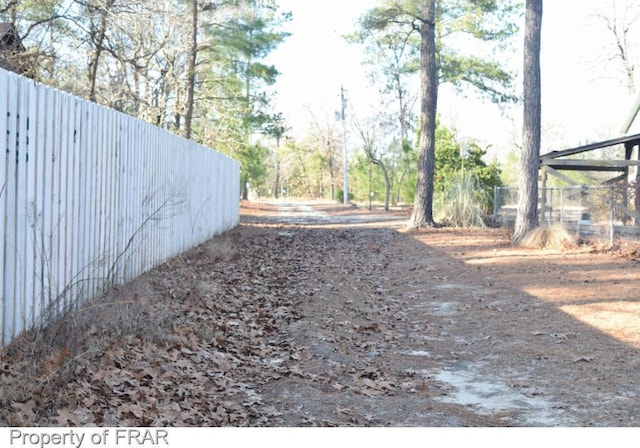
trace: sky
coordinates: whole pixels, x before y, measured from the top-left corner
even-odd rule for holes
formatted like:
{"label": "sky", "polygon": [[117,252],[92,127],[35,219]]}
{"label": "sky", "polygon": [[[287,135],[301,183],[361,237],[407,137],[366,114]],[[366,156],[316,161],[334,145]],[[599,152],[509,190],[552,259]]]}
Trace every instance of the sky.
{"label": "sky", "polygon": [[[544,3],[541,58],[542,72],[542,109],[543,131],[542,153],[619,136],[621,127],[635,99],[620,82],[621,68],[613,63],[604,64],[610,55],[612,41],[603,23],[596,18],[596,12],[609,9],[610,0],[548,0]],[[381,102],[376,89],[369,85],[358,46],[347,44],[341,36],[355,31],[357,18],[377,4],[377,0],[279,0],[281,9],[292,12],[293,20],[286,26],[291,35],[268,59],[282,72],[275,86],[277,94],[274,104],[277,111],[282,111],[295,136],[303,136],[314,120],[322,124],[335,119],[334,113],[340,109],[340,88],[344,86],[348,100],[347,114],[365,116],[380,108]],[[472,96],[462,97],[450,88],[442,86],[439,97],[439,113],[443,123],[454,128],[461,138],[477,140],[499,159],[519,143],[522,105],[515,106],[506,111]],[[521,40],[521,35],[515,40],[509,66],[520,73],[522,63]],[[635,122],[631,132],[640,132],[640,123]],[[520,89],[521,82],[519,77],[515,86]]]}
{"label": "sky", "polygon": [[375,3],[371,0],[279,0],[282,11],[292,11],[293,21],[286,26],[291,35],[273,54],[270,60],[281,73],[276,86],[278,92],[276,107],[284,111],[295,134],[302,134],[306,131],[312,112],[315,119],[323,124],[328,120],[335,120],[335,112],[341,109],[341,88],[345,89],[348,110],[355,107],[362,107],[377,91],[369,83],[361,63],[362,59],[358,48],[345,42],[342,36],[354,32],[357,18]]}

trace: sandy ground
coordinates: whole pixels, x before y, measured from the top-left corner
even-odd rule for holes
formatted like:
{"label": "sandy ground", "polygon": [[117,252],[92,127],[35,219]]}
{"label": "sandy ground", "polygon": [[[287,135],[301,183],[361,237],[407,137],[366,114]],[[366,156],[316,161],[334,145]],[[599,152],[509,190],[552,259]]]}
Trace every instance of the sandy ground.
{"label": "sandy ground", "polygon": [[27,334],[0,352],[0,422],[9,425],[352,426],[636,426],[640,417],[640,307],[639,302],[640,252],[627,242],[611,250],[588,246],[568,247],[560,251],[513,249],[504,230],[431,229],[406,232],[407,211],[386,212],[319,202],[280,201],[267,203],[243,202],[240,227],[168,262],[43,332]]}
{"label": "sandy ground", "polygon": [[[269,219],[282,224],[288,237],[301,246],[305,240],[324,241],[320,248],[311,249],[313,271],[303,279],[308,287],[317,289],[312,299],[299,303],[301,317],[290,329],[297,346],[304,347],[300,378],[286,378],[269,385],[266,394],[283,411],[286,424],[328,424],[450,426],[471,425],[578,426],[635,426],[640,415],[640,381],[637,376],[640,343],[639,266],[636,251],[631,246],[603,252],[587,245],[554,252],[511,248],[505,231],[439,229],[408,232],[404,229],[406,214],[374,212],[317,204],[276,203],[277,214]],[[257,231],[267,216],[255,217]]]}

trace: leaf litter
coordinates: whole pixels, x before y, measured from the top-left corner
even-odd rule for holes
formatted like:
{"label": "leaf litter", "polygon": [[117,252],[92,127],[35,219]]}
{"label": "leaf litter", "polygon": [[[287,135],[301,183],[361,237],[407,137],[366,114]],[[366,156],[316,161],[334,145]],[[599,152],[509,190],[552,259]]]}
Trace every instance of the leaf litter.
{"label": "leaf litter", "polygon": [[536,269],[550,269],[534,259],[512,269],[497,263],[489,285],[483,272],[467,263],[487,246],[497,261],[506,256],[504,236],[496,231],[478,232],[440,229],[408,233],[402,230],[406,213],[385,214],[320,203],[297,211],[295,206],[245,203],[241,226],[167,262],[130,283],[66,315],[42,330],[27,332],[0,352],[0,424],[15,426],[165,426],[401,426],[634,425],[640,390],[633,373],[640,363],[636,350],[572,320],[549,304],[522,293]]}

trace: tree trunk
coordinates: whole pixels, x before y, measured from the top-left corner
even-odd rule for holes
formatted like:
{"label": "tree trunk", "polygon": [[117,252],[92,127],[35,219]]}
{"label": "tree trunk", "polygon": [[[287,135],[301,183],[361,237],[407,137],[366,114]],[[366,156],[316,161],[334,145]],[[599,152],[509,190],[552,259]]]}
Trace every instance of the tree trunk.
{"label": "tree trunk", "polygon": [[192,122],[194,106],[195,75],[197,51],[198,12],[198,0],[192,0],[192,23],[190,48],[187,73],[188,78],[187,83],[187,97],[186,110],[184,120],[184,137],[190,140],[191,136]]}
{"label": "tree trunk", "polygon": [[280,161],[276,161],[275,173],[274,190],[273,195],[274,199],[278,199],[279,195],[278,191],[280,187]]}
{"label": "tree trunk", "polygon": [[384,209],[385,211],[389,211],[389,206],[391,190],[391,182],[389,176],[388,171],[384,163],[383,164],[381,160],[380,166],[383,173],[383,175],[385,183],[385,202]]}
{"label": "tree trunk", "polygon": [[514,243],[520,242],[527,232],[538,225],[538,179],[541,133],[541,94],[540,57],[542,14],[542,0],[526,0],[524,51],[524,111],[523,134],[523,153],[521,158],[518,197],[518,206],[513,239]]}
{"label": "tree trunk", "polygon": [[95,52],[89,63],[89,92],[88,99],[92,102],[97,102],[96,87],[99,64],[104,48],[104,44],[107,28],[107,15],[113,5],[114,1],[110,1],[105,4],[105,8],[100,10],[100,28],[97,30],[92,30],[92,34],[96,36],[91,38],[92,42],[95,46]]}
{"label": "tree trunk", "polygon": [[413,211],[407,225],[411,229],[436,226],[433,216],[434,173],[435,159],[435,137],[437,102],[438,86],[438,79],[436,59],[435,24],[436,0],[425,0],[425,14],[420,28],[421,40],[421,56],[420,61],[421,83],[421,128],[419,150],[418,175]]}
{"label": "tree trunk", "polygon": [[328,164],[329,168],[330,184],[330,198],[333,202],[336,198],[335,181],[334,167],[333,158],[333,154],[329,153],[329,160]]}
{"label": "tree trunk", "polygon": [[241,175],[240,183],[241,181],[240,190],[241,200],[248,200],[249,182],[247,177],[243,175]]}

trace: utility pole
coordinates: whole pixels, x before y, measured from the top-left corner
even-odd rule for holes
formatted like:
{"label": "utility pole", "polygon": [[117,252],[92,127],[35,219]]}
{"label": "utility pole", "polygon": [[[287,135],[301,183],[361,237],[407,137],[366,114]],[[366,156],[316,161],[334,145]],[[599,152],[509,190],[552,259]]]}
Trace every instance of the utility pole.
{"label": "utility pole", "polygon": [[345,113],[346,105],[345,88],[341,86],[341,114],[343,137],[343,204],[348,204],[348,175],[347,152],[346,127]]}

